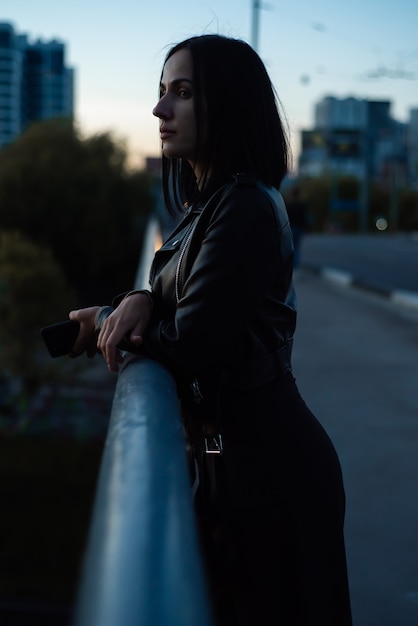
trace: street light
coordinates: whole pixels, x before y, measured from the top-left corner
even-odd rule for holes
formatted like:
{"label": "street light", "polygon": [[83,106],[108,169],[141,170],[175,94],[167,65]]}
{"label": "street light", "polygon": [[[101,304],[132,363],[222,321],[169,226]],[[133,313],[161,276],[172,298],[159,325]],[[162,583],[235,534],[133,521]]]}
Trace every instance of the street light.
{"label": "street light", "polygon": [[253,49],[257,51],[258,47],[259,21],[259,11],[261,8],[261,2],[258,0],[252,0],[252,29],[251,44]]}

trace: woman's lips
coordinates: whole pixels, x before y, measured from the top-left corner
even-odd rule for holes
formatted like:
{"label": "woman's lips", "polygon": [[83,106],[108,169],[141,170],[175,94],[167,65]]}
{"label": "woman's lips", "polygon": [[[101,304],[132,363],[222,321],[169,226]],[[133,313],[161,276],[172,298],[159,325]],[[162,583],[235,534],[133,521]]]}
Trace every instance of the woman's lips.
{"label": "woman's lips", "polygon": [[160,136],[161,140],[164,140],[173,136],[175,133],[174,131],[166,129],[161,129],[160,132]]}

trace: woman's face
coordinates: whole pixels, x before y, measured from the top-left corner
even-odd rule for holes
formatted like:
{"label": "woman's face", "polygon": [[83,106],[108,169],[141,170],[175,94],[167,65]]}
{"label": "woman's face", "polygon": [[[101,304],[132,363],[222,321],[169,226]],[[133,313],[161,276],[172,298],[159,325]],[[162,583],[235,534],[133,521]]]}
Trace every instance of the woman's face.
{"label": "woman's face", "polygon": [[169,158],[181,158],[187,160],[193,168],[198,179],[200,170],[195,162],[197,136],[193,94],[192,67],[192,61],[190,53],[187,49],[181,49],[173,54],[164,65],[160,87],[160,97],[159,101],[153,110],[153,114],[160,119],[160,133],[163,154]]}

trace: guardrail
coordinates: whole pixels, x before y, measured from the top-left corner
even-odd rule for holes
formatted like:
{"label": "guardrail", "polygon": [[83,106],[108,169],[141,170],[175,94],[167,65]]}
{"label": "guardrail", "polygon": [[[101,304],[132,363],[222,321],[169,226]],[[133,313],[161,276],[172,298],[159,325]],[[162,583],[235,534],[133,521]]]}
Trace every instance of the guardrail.
{"label": "guardrail", "polygon": [[199,550],[193,507],[183,431],[174,380],[159,363],[140,357],[128,357],[122,367],[117,382],[108,432],[100,472],[92,521],[74,622],[75,626],[208,626],[212,623],[204,572]]}

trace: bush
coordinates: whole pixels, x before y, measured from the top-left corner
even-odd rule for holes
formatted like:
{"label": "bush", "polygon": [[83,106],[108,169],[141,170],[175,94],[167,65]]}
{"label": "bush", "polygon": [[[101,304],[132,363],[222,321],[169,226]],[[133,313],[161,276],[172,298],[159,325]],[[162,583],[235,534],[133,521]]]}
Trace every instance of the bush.
{"label": "bush", "polygon": [[76,304],[76,297],[50,250],[40,247],[32,242],[27,237],[16,231],[0,233],[0,317],[2,321],[0,327],[0,375],[18,378],[22,385],[23,393],[30,393],[43,380],[50,377],[50,361],[41,358],[40,327],[68,317],[68,311]]}

